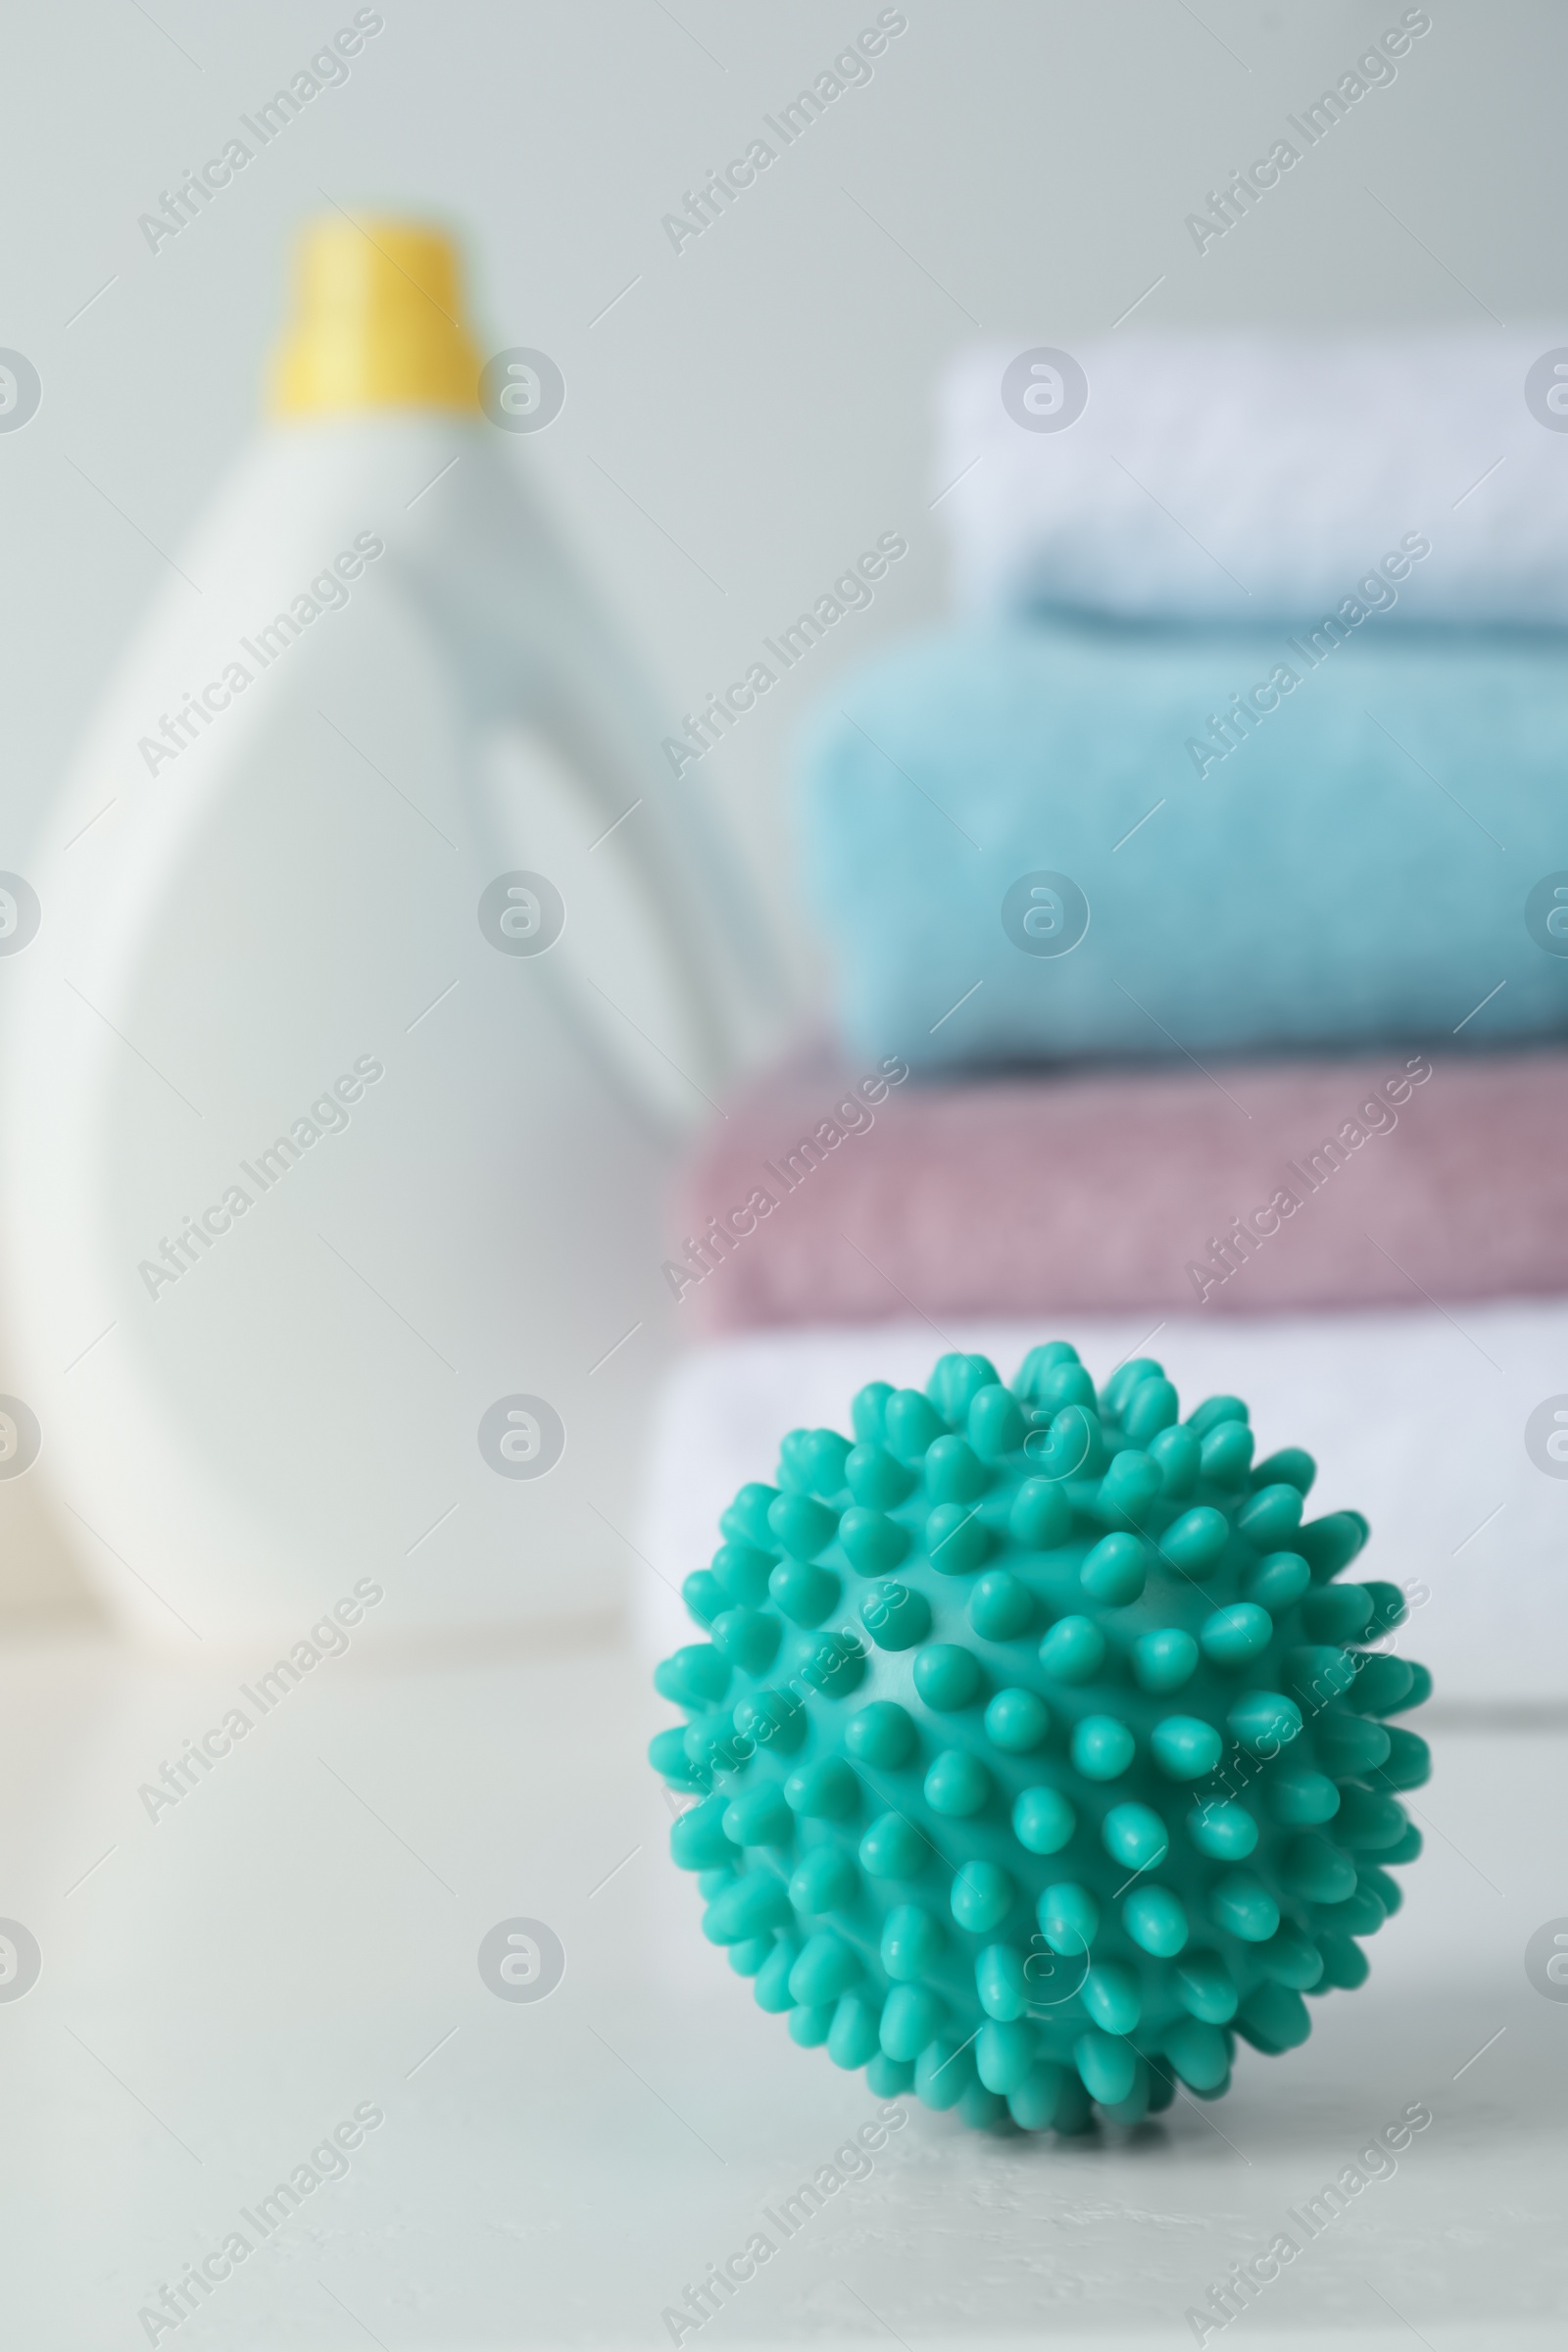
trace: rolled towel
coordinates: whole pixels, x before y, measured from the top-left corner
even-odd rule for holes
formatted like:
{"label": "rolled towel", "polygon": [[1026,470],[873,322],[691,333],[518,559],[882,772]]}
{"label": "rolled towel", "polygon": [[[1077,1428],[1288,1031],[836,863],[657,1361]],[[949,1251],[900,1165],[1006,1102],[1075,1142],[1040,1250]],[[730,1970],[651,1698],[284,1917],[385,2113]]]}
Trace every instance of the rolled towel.
{"label": "rolled towel", "polygon": [[1481,1040],[1549,1035],[1568,1025],[1568,838],[1562,824],[1562,747],[1568,739],[1568,670],[1556,633],[1396,631],[1363,606],[1330,631],[1179,630],[1086,621],[960,631],[904,645],[835,696],[803,746],[801,810],[807,874],[837,960],[840,1029],[858,1061],[898,1054],[917,1067],[1108,1054],[1174,1057],[1394,1038]]}
{"label": "rolled towel", "polygon": [[1430,1055],[1398,1048],[1342,1062],[1228,1066],[1213,1080],[1194,1068],[921,1084],[890,1065],[845,1065],[814,1050],[754,1084],[708,1134],[682,1180],[667,1278],[690,1333],[908,1316],[1148,1313],[1250,1314],[1568,1294],[1568,1222],[1562,1214],[1561,1169],[1568,1160],[1568,1052]]}
{"label": "rolled towel", "polygon": [[1348,339],[1246,333],[1141,333],[1131,328],[1061,354],[992,345],[961,354],[941,387],[938,475],[960,607],[977,613],[1064,606],[1125,616],[1316,618],[1399,556],[1411,535],[1430,541],[1432,561],[1396,584],[1403,612],[1430,618],[1565,623],[1568,609],[1568,331],[1494,331]]}

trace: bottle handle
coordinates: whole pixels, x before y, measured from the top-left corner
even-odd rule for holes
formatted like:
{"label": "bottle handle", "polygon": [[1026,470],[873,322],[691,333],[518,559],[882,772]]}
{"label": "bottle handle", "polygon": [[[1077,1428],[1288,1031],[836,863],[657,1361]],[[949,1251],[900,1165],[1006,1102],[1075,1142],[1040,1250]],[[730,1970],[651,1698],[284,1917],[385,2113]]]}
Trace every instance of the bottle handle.
{"label": "bottle handle", "polygon": [[516,903],[543,902],[538,915],[513,921],[512,952],[537,956],[538,986],[582,1050],[646,1123],[677,1135],[718,1109],[718,1097],[738,1058],[733,1000],[756,977],[737,967],[696,859],[682,858],[685,811],[662,800],[656,779],[634,780],[598,732],[558,704],[498,717],[480,738],[478,758],[497,869],[481,923],[495,945],[507,919],[496,884],[510,876]]}

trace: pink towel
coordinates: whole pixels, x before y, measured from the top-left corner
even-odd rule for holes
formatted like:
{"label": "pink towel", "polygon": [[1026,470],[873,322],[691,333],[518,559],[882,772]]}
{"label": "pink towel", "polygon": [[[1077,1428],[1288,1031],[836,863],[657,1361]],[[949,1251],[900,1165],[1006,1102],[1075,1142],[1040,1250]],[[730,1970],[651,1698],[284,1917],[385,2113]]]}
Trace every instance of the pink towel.
{"label": "pink towel", "polygon": [[1263,1312],[1568,1293],[1568,1053],[1427,1055],[1396,1051],[1346,1060],[917,1083],[895,1061],[867,1073],[847,1072],[816,1048],[754,1085],[705,1138],[681,1184],[666,1278],[698,1333],[814,1321],[861,1321],[890,1316],[1140,1311]]}

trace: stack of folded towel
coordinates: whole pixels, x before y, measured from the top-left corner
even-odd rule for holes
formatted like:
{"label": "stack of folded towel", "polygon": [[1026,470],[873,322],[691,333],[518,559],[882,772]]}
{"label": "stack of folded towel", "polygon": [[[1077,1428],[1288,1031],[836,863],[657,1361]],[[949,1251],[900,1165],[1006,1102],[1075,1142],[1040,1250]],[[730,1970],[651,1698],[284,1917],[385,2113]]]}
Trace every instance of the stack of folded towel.
{"label": "stack of folded towel", "polygon": [[808,736],[800,778],[805,865],[836,963],[839,1061],[807,1058],[753,1089],[689,1172],[670,1281],[706,1328],[905,1313],[1188,1306],[1250,1310],[1568,1290],[1568,1244],[1552,1190],[1568,1132],[1568,834],[1560,781],[1568,731],[1568,443],[1525,385],[1551,336],[1330,344],[1250,337],[1147,337],[1079,350],[1088,405],[1060,431],[1005,393],[1016,355],[968,354],[946,385],[940,474],[963,619],[891,655],[836,694]]}

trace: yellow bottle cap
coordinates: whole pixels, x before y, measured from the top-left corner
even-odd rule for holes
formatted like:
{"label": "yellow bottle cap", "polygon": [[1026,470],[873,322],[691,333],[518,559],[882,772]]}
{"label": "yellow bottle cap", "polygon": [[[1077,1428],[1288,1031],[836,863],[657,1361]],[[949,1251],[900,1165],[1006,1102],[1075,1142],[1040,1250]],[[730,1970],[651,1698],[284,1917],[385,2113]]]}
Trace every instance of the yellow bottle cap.
{"label": "yellow bottle cap", "polygon": [[481,360],[464,318],[458,256],[452,239],[436,228],[373,216],[357,222],[338,215],[317,220],[303,231],[295,254],[295,312],[273,364],[270,408],[277,416],[306,416],[394,407],[477,414]]}

